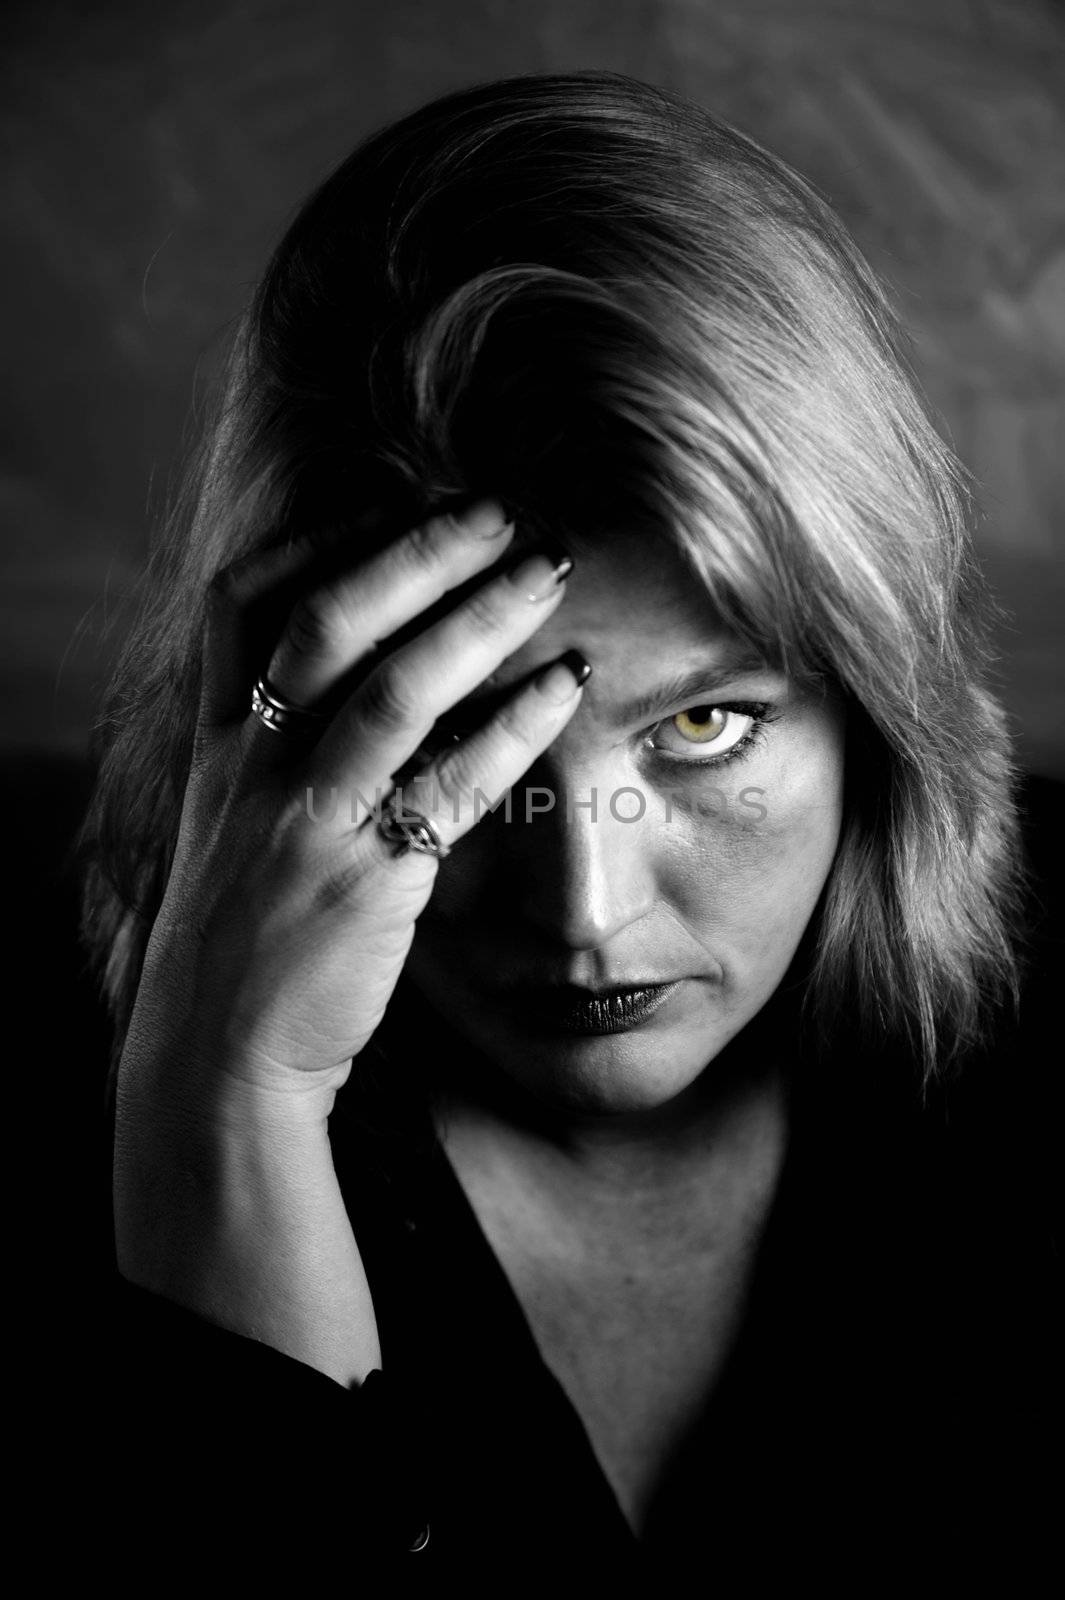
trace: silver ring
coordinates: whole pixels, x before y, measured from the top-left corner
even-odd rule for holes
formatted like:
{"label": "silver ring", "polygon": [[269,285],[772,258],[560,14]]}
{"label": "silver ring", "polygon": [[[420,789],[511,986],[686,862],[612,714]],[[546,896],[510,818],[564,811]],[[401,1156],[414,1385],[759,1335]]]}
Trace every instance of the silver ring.
{"label": "silver ring", "polygon": [[275,732],[284,732],[299,728],[317,725],[327,720],[324,714],[294,704],[284,699],[269,685],[265,675],[258,678],[252,689],[251,710],[267,728]]}
{"label": "silver ring", "polygon": [[433,823],[421,813],[402,804],[402,789],[397,787],[382,804],[375,826],[385,839],[397,846],[393,854],[398,857],[408,850],[429,854],[441,859],[450,854],[450,847],[443,843]]}

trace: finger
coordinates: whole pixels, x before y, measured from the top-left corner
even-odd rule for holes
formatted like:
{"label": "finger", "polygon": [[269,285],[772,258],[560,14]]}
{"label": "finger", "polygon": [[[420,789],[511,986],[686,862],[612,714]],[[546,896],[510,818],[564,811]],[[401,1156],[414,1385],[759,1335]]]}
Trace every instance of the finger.
{"label": "finger", "polygon": [[301,585],[305,587],[318,565],[347,542],[379,532],[385,522],[385,512],[375,507],[355,515],[342,526],[334,525],[288,538],[283,544],[252,552],[221,569],[210,582],[206,596],[200,710],[201,722],[216,725],[243,719],[248,710],[252,686]]}
{"label": "finger", "polygon": [[370,657],[379,644],[500,557],[514,531],[497,499],[484,499],[457,516],[447,513],[433,516],[378,553],[299,597],[269,663],[268,680],[278,694],[297,706],[312,707],[330,693],[353,668]]}
{"label": "finger", "polygon": [[315,752],[315,771],[323,782],[384,785],[415,753],[437,720],[480,685],[540,627],[561,601],[572,561],[563,551],[541,550],[522,558],[511,570],[489,579],[444,617],[406,643],[390,652],[350,695],[325,732]]}
{"label": "finger", "polygon": [[[443,846],[448,849],[498,807],[506,808],[506,797],[535,760],[550,746],[577,709],[592,667],[577,650],[569,650],[535,674],[481,729],[449,749],[400,787],[403,811],[413,810],[430,821]],[[396,846],[381,835],[374,818],[367,816],[362,822],[362,830],[374,829],[386,851],[396,854]]]}

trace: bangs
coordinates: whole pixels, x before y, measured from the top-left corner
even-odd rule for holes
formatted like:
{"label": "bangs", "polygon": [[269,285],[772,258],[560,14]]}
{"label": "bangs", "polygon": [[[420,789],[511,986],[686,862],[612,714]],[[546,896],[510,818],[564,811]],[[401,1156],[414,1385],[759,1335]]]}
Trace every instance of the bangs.
{"label": "bangs", "polygon": [[[645,536],[650,550],[684,562],[727,629],[795,681],[812,681],[824,675],[825,658],[811,623],[812,596],[802,557],[804,543],[756,421],[723,382],[728,362],[714,357],[711,328],[695,326],[690,308],[669,307],[666,285],[652,314],[646,282],[598,282],[544,267],[516,266],[487,271],[455,290],[442,304],[377,346],[370,380],[382,439],[381,463],[424,497],[423,511],[465,501],[476,484],[497,493],[517,520],[519,538],[554,538],[601,549],[618,537]],[[398,406],[377,374],[398,370],[405,377]]]}

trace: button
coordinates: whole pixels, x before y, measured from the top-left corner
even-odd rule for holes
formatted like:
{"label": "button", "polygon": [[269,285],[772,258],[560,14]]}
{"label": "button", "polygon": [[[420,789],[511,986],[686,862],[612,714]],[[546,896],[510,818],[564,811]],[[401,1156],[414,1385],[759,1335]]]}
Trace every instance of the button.
{"label": "button", "polygon": [[416,1535],[409,1548],[412,1553],[421,1551],[428,1545],[430,1537],[430,1527],[427,1523],[424,1528]]}

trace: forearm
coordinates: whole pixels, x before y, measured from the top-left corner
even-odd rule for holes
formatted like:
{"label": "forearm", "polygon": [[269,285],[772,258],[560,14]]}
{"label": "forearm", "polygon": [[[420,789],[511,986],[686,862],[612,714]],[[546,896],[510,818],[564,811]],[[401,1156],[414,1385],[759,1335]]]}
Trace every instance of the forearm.
{"label": "forearm", "polygon": [[227,1329],[264,1342],[312,1366],[347,1387],[381,1364],[375,1316],[365,1273],[334,1171],[328,1137],[329,1099],[225,1091],[205,1103],[183,1096],[178,1104],[157,1092],[148,1100],[143,1070],[136,1090],[120,1085],[117,1108],[114,1171],[116,1250],[120,1272],[132,1282],[167,1297]]}

